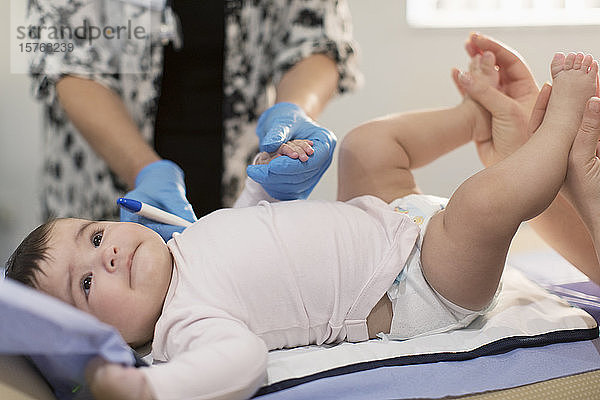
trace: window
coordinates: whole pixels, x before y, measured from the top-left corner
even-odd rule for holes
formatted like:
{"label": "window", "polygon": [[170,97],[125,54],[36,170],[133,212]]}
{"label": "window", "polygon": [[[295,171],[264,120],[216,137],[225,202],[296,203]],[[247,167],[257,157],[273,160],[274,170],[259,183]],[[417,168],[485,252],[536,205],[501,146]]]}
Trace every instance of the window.
{"label": "window", "polygon": [[407,6],[406,12],[408,25],[415,27],[428,27],[432,28],[447,27],[540,26],[573,25],[600,25],[600,0],[407,0]]}

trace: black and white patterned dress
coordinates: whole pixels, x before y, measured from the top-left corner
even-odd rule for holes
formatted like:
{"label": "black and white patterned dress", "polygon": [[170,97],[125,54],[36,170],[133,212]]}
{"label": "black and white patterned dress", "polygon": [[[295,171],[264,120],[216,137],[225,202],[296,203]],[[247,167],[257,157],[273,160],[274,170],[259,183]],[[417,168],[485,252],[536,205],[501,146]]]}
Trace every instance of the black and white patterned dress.
{"label": "black and white patterned dress", "polygon": [[[55,84],[64,74],[87,77],[115,91],[121,98],[144,138],[152,145],[162,70],[163,44],[160,36],[161,12],[118,0],[29,0],[30,23],[39,26],[79,26],[84,19],[91,25],[106,26],[107,22],[151,26],[151,45],[142,45],[141,41],[125,40],[116,42],[73,40],[76,48],[71,52],[39,53],[34,56],[31,68],[34,96],[44,104],[44,151],[42,193],[42,211],[44,217],[74,216],[93,219],[118,219],[115,199],[123,194],[126,188],[87,143],[67,117],[57,98]],[[225,5],[225,24],[223,77],[224,83],[223,126],[224,130],[222,188],[224,206],[232,204],[242,187],[245,175],[245,167],[258,148],[255,128],[258,117],[274,100],[274,86],[288,69],[311,54],[323,53],[335,60],[339,74],[338,93],[355,88],[359,75],[356,66],[356,48],[351,36],[351,20],[346,1],[308,0],[297,1],[287,0],[248,1],[226,0]]]}

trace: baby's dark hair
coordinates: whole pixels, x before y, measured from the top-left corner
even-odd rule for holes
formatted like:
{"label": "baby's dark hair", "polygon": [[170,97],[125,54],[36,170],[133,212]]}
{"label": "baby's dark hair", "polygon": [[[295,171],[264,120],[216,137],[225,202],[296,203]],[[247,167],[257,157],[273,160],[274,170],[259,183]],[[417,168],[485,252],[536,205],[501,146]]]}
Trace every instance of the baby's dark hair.
{"label": "baby's dark hair", "polygon": [[37,288],[36,272],[44,273],[41,269],[39,263],[49,258],[48,251],[48,243],[55,220],[51,220],[34,229],[21,243],[9,258],[5,266],[5,277],[13,279],[33,288]]}

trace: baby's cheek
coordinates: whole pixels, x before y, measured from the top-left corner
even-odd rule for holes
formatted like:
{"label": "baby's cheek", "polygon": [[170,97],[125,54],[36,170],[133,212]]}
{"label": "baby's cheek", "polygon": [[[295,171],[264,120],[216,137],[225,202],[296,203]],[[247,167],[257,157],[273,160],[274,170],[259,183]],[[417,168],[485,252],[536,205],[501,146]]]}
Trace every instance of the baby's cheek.
{"label": "baby's cheek", "polygon": [[97,317],[101,321],[116,327],[122,326],[127,323],[128,319],[135,315],[135,311],[130,297],[126,291],[119,288],[107,288],[103,290],[98,290],[90,298],[90,309],[93,315]]}

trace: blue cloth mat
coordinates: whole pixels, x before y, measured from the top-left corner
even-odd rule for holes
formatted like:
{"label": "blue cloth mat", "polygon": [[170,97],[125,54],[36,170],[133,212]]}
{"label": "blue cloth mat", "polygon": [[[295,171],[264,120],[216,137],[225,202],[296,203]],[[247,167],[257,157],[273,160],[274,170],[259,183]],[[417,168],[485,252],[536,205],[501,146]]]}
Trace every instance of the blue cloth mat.
{"label": "blue cloth mat", "polygon": [[75,399],[85,383],[84,370],[89,360],[96,356],[102,356],[105,360],[133,366],[136,362],[133,352],[114,328],[99,321],[94,317],[56,299],[11,280],[3,279],[0,284],[0,354],[25,355],[29,357],[44,376],[59,399]]}
{"label": "blue cloth mat", "polygon": [[555,344],[536,348],[517,349],[504,354],[482,357],[460,362],[445,362],[380,368],[317,380],[277,392],[257,397],[261,400],[295,400],[316,398],[320,400],[355,399],[400,399],[420,397],[431,398],[441,398],[523,385],[597,369],[600,369],[599,339],[591,341]]}
{"label": "blue cloth mat", "polygon": [[561,284],[551,285],[542,285],[544,288],[568,301],[572,305],[583,309],[587,312],[600,324],[600,286],[590,281],[585,282],[581,282]]}

